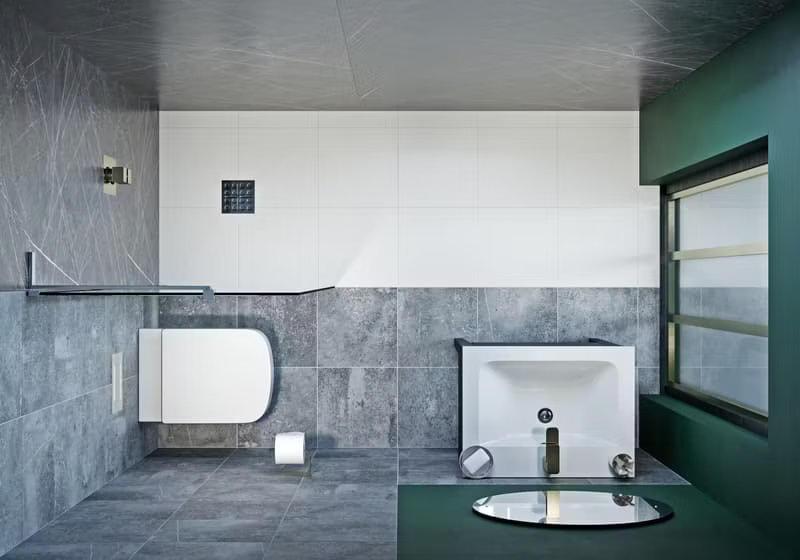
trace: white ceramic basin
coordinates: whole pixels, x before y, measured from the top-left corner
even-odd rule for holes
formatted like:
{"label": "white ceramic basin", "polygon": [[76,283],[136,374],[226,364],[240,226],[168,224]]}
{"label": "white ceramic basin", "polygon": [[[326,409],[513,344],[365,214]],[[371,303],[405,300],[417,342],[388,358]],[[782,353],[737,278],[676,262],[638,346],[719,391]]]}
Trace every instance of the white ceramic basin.
{"label": "white ceramic basin", "polygon": [[[634,348],[607,344],[506,346],[474,344],[461,346],[461,449],[480,444],[493,455],[494,465],[490,477],[613,477],[608,463],[616,454],[625,453],[634,458],[636,385]],[[549,474],[544,470],[545,430],[552,427],[559,429],[559,474]],[[553,417],[549,423],[540,422],[538,412],[544,408],[552,409]]]}

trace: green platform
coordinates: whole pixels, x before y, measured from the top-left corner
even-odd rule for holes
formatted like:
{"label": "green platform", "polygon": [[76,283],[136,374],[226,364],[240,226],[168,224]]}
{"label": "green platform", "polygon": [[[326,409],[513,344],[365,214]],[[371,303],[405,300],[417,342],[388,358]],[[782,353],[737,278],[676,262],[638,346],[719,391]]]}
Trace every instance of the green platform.
{"label": "green platform", "polygon": [[702,560],[779,560],[793,557],[775,548],[763,534],[691,486],[548,486],[547,489],[598,490],[644,495],[668,503],[675,509],[675,517],[661,523],[637,528],[567,529],[530,527],[503,523],[480,517],[472,512],[471,505],[474,500],[485,495],[545,489],[541,487],[515,486],[418,486],[399,487],[398,518],[398,559],[540,559]]}

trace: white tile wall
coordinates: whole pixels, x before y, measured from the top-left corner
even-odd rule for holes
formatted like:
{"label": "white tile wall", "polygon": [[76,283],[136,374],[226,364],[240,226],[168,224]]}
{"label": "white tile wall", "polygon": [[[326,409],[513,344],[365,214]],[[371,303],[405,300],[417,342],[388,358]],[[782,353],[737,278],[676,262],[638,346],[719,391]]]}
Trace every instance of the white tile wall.
{"label": "white tile wall", "polygon": [[565,207],[636,207],[638,203],[638,128],[611,127],[603,128],[594,128],[560,128],[558,134],[558,174],[559,180],[558,195],[559,205]]}
{"label": "white tile wall", "polygon": [[398,113],[390,111],[331,111],[318,113],[319,128],[396,128],[398,123]]}
{"label": "white tile wall", "polygon": [[478,113],[477,121],[479,127],[509,127],[536,128],[540,127],[551,128],[556,128],[558,125],[558,113],[551,111],[488,111]]}
{"label": "white tile wall", "polygon": [[397,129],[377,128],[331,128],[319,130],[319,204],[324,207],[395,207],[397,203],[397,168],[398,162]]}
{"label": "white tile wall", "polygon": [[456,127],[465,128],[475,128],[477,125],[477,113],[472,111],[403,111],[398,114],[398,123],[401,128],[409,127],[412,128],[452,128]]}
{"label": "white tile wall", "polygon": [[307,128],[241,128],[238,133],[238,177],[254,179],[258,187],[257,208],[282,207],[315,207],[317,203],[317,130]]}
{"label": "white tile wall", "polygon": [[399,217],[399,287],[469,287],[478,285],[478,275],[479,260],[476,253],[477,239],[477,217],[475,208],[400,208]]}
{"label": "white tile wall", "polygon": [[[638,114],[613,112],[473,112],[469,111],[281,112],[162,112],[161,117],[161,282],[209,284],[219,291],[298,291],[321,286],[658,286],[658,188],[638,186]],[[220,179],[256,179],[256,216],[223,216],[219,213]]]}
{"label": "white tile wall", "polygon": [[233,291],[237,290],[236,277],[236,224],[220,214],[217,208],[179,208],[161,207],[159,219],[159,254],[160,280],[161,284],[184,285],[209,285],[219,291]]}
{"label": "white tile wall", "polygon": [[606,286],[637,286],[639,259],[637,241],[637,208],[560,208],[558,219],[558,271],[559,285],[581,287]]}
{"label": "white tile wall", "polygon": [[238,113],[238,126],[241,128],[270,128],[274,127],[283,128],[308,128],[317,129],[319,120],[318,113],[309,111],[248,111]]}
{"label": "white tile wall", "polygon": [[159,173],[160,173],[159,202],[161,207],[189,207],[220,208],[221,203],[220,180],[235,178],[236,172],[236,130],[231,128],[201,128],[161,128],[160,140]]}
{"label": "white tile wall", "polygon": [[558,285],[557,261],[558,249],[558,210],[554,208],[479,208],[478,213],[478,285],[498,287],[544,287]]}
{"label": "white tile wall", "polygon": [[319,208],[319,277],[321,286],[360,287],[375,287],[396,286],[398,282],[398,262],[397,255],[398,233],[398,217],[397,210],[393,208]]}
{"label": "white tile wall", "polygon": [[479,128],[478,167],[478,204],[483,207],[558,207],[557,128]]}
{"label": "white tile wall", "polygon": [[172,112],[160,112],[160,125],[162,129],[167,128],[207,128],[211,127],[216,128],[235,128],[239,114],[238,112],[219,111],[172,111]]}
{"label": "white tile wall", "polygon": [[310,290],[317,288],[317,227],[316,210],[312,208],[277,208],[273,209],[257,209],[255,215],[233,217],[239,222],[236,248],[237,254],[238,292],[289,292]]}
{"label": "white tile wall", "polygon": [[409,207],[475,207],[477,198],[477,128],[401,128],[399,132],[399,196],[400,206]]}

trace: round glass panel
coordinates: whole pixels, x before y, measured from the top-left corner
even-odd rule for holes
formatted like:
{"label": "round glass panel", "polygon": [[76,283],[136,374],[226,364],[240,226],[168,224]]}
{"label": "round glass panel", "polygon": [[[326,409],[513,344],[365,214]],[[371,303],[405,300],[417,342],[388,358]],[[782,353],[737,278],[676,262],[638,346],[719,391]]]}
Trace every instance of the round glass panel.
{"label": "round glass panel", "polygon": [[667,519],[673,515],[673,509],[668,505],[652,499],[633,495],[604,492],[549,490],[544,491],[520,492],[483,497],[473,503],[473,510],[480,515],[494,519],[508,522],[549,526],[563,526],[582,527],[643,525]]}

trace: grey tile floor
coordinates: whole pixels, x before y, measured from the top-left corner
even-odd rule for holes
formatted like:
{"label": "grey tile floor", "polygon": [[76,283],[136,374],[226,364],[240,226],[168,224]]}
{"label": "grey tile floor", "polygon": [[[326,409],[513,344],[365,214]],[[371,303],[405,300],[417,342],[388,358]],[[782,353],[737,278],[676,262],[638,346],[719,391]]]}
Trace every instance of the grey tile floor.
{"label": "grey tile floor", "polygon": [[[397,495],[400,484],[527,484],[543,482],[537,479],[504,479],[464,480],[458,474],[456,449],[356,449],[316,450],[306,466],[275,466],[271,449],[237,450],[159,450],[35,534],[3,558],[10,559],[194,559],[379,559],[396,557]],[[687,484],[684,480],[645,453],[637,452],[637,484]],[[606,479],[560,479],[564,482],[600,484],[619,481]]]}

